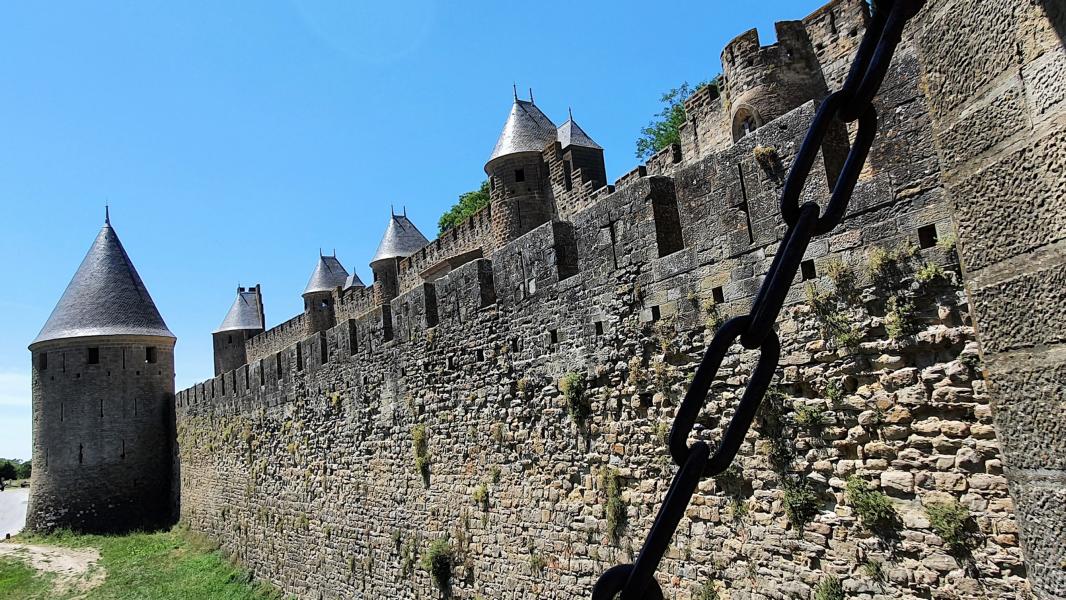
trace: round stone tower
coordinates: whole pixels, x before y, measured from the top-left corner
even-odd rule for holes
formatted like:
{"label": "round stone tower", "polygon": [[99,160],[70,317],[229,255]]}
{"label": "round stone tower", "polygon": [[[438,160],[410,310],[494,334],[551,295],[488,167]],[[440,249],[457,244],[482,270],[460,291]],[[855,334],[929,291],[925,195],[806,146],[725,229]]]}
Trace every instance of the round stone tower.
{"label": "round stone tower", "polygon": [[236,299],[218,329],[212,332],[214,355],[214,372],[216,376],[236,369],[247,363],[245,341],[264,331],[265,323],[261,288],[258,284],[253,288],[238,287]]}
{"label": "round stone tower", "polygon": [[803,23],[798,20],[776,23],[777,42],[768,46],[761,46],[757,30],[752,29],[731,41],[722,52],[723,80],[722,94],[729,110],[733,141],[737,140],[810,100],[825,97],[826,86],[818,61]]}
{"label": "round stone tower", "polygon": [[172,496],[174,368],[173,351],[176,340],[164,322],[108,219],[37,338],[28,346],[32,354],[33,469],[26,527],[33,531],[49,531],[59,527],[88,532],[112,532],[154,528],[172,523],[174,509]]}
{"label": "round stone tower", "polygon": [[338,288],[344,288],[349,274],[335,255],[328,256],[320,254],[319,260],[302,295],[305,307],[305,312],[310,318],[311,333],[326,330],[336,325],[333,292]]}
{"label": "round stone tower", "polygon": [[493,234],[496,246],[503,245],[551,219],[555,213],[551,191],[549,171],[542,154],[545,148],[557,140],[558,131],[555,125],[532,101],[519,100],[516,93],[510,113],[484,170],[489,177]]}
{"label": "round stone tower", "polygon": [[382,297],[387,300],[395,297],[398,293],[399,261],[415,253],[429,243],[427,239],[407,216],[405,210],[403,214],[392,214],[381,241],[370,263],[374,276],[375,283],[380,283]]}

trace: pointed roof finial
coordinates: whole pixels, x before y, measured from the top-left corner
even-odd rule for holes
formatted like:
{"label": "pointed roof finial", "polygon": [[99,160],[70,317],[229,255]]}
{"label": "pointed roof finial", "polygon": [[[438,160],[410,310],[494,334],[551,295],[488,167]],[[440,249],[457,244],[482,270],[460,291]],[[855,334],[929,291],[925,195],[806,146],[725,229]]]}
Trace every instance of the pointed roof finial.
{"label": "pointed roof finial", "polygon": [[403,211],[402,213],[405,218],[406,216],[406,205],[403,205],[402,209]]}
{"label": "pointed roof finial", "polygon": [[514,100],[516,101],[518,100],[517,91],[517,87],[516,82],[513,82],[513,88]]}
{"label": "pointed roof finial", "polygon": [[569,120],[573,121],[572,109],[573,108],[568,106],[568,114]]}
{"label": "pointed roof finial", "polygon": [[535,104],[534,98],[533,95],[533,91],[531,87],[529,89],[530,104]]}
{"label": "pointed roof finial", "polygon": [[320,247],[319,249],[320,259],[323,255],[322,248]]}
{"label": "pointed roof finial", "polygon": [[105,202],[105,225],[110,225],[109,209],[109,205]]}

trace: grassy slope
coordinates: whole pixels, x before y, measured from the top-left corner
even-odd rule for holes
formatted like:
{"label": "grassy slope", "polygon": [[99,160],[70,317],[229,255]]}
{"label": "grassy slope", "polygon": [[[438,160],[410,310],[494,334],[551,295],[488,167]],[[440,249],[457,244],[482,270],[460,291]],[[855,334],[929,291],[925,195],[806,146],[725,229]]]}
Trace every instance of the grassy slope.
{"label": "grassy slope", "polygon": [[0,598],[15,600],[32,600],[47,598],[51,587],[50,578],[46,575],[40,575],[21,561],[4,557],[0,559]]}
{"label": "grassy slope", "polygon": [[[257,600],[278,598],[271,589],[250,583],[247,574],[224,558],[217,550],[193,536],[176,529],[168,532],[152,533],[137,533],[121,536],[85,536],[63,533],[47,536],[19,536],[18,542],[71,547],[95,547],[101,551],[100,565],[107,573],[104,583],[92,589],[85,597],[89,599],[183,599],[194,598],[240,600]],[[21,594],[26,584],[48,588],[47,580],[33,577],[29,569],[15,569],[0,562],[0,598],[28,598],[49,597]]]}

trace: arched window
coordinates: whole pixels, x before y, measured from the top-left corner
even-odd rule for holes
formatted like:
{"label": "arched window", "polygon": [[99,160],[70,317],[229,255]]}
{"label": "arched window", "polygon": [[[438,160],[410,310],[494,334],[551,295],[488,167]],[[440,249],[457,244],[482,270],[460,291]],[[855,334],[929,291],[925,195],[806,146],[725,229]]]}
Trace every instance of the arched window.
{"label": "arched window", "polygon": [[761,120],[755,110],[751,107],[746,105],[738,108],[735,114],[733,122],[733,136],[735,142],[746,136],[754,132],[761,125]]}

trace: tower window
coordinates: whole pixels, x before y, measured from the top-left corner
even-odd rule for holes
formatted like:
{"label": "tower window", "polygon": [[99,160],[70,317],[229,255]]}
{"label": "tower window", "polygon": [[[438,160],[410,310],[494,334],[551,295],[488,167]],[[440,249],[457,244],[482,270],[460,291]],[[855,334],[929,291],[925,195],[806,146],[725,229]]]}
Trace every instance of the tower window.
{"label": "tower window", "polygon": [[156,363],[157,359],[156,348],[152,347],[145,347],[145,363]]}
{"label": "tower window", "polygon": [[48,357],[46,352],[42,352],[39,356],[38,361],[38,366],[39,370],[47,370],[48,364]]}
{"label": "tower window", "polygon": [[806,260],[801,263],[801,270],[802,280],[805,281],[815,279],[817,275],[815,264],[813,260]]}
{"label": "tower window", "polygon": [[87,349],[87,364],[99,364],[99,348],[91,347]]}
{"label": "tower window", "polygon": [[652,321],[656,321],[660,320],[661,316],[661,308],[657,305],[651,307],[651,313]]}
{"label": "tower window", "polygon": [[712,298],[715,303],[719,304],[724,302],[724,294],[723,287],[719,286],[712,289]]}
{"label": "tower window", "polygon": [[549,331],[549,337],[551,345],[555,345],[559,343],[558,330],[553,329]]}
{"label": "tower window", "polygon": [[748,116],[741,121],[740,125],[741,135],[746,136],[754,132],[757,127],[754,117]]}
{"label": "tower window", "polygon": [[496,187],[496,178],[494,177],[490,177],[489,182],[490,180],[490,191],[495,191]]}
{"label": "tower window", "polygon": [[921,227],[918,229],[919,243],[919,247],[922,249],[931,248],[937,244],[938,239],[935,225],[927,225]]}
{"label": "tower window", "polygon": [[603,335],[604,331],[603,321],[596,321],[595,324],[595,331],[597,336],[602,335]]}
{"label": "tower window", "polygon": [[524,169],[516,169],[514,173],[516,182],[525,182],[525,176]]}

